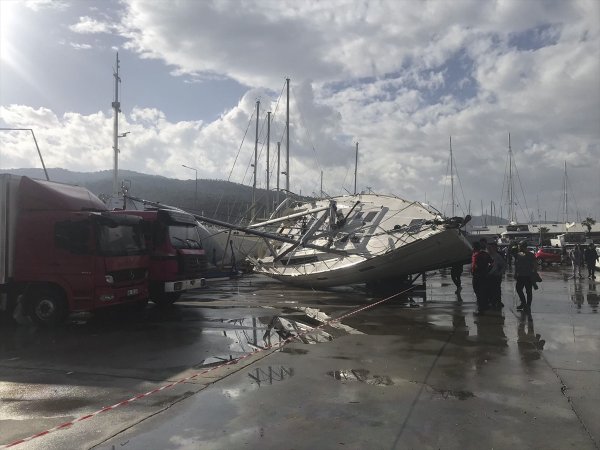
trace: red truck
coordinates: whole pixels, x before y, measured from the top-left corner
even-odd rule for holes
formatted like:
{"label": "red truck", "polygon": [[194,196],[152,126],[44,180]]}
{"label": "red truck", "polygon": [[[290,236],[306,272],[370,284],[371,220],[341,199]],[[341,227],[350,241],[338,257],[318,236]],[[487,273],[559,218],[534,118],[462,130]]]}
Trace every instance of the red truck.
{"label": "red truck", "polygon": [[104,203],[85,188],[9,174],[0,174],[0,310],[9,316],[19,302],[35,323],[49,325],[60,323],[70,312],[90,311],[119,304],[145,304],[148,299],[148,269],[149,259],[144,240],[141,218],[129,215],[118,215],[108,211]]}
{"label": "red truck", "polygon": [[149,278],[150,299],[158,305],[169,305],[178,300],[182,293],[190,289],[205,287],[205,280],[202,276],[207,271],[207,257],[205,251],[202,247],[197,222],[193,216],[183,211],[172,209],[154,208],[146,210],[128,210],[114,211],[115,214],[135,215],[143,219],[144,231],[146,239],[146,245],[150,252]]}

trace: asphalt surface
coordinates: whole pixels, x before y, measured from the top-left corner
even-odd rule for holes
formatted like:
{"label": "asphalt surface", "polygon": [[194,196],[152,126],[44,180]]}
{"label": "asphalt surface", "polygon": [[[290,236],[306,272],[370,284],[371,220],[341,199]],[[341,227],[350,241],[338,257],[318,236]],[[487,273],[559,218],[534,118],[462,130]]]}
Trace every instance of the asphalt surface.
{"label": "asphalt surface", "polygon": [[[530,317],[515,310],[517,302],[510,273],[503,283],[504,310],[477,316],[469,277],[464,273],[460,299],[456,295],[448,273],[429,274],[425,288],[389,298],[399,290],[376,295],[351,287],[322,291],[293,288],[257,275],[216,283],[187,295],[171,309],[148,307],[143,311],[111,311],[98,316],[76,316],[59,329],[45,330],[30,325],[4,326],[0,331],[0,445],[30,439],[11,448],[36,449],[98,448],[105,449],[232,449],[242,448],[315,449],[495,448],[598,449],[600,441],[600,347],[599,300],[600,280],[570,279],[567,267],[544,269]],[[64,423],[63,428],[29,439]],[[140,394],[148,394],[128,403],[121,403]],[[119,405],[99,413],[104,406]]]}

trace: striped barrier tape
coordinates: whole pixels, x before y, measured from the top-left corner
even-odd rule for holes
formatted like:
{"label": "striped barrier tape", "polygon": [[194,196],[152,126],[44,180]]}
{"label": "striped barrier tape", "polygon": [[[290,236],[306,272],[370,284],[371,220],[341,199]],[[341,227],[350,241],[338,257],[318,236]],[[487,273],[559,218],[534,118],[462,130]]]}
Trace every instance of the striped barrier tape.
{"label": "striped barrier tape", "polygon": [[376,306],[398,296],[405,294],[414,288],[414,285],[409,288],[378,301],[369,304],[351,311],[339,317],[327,321],[316,327],[285,339],[274,344],[271,344],[263,348],[257,349],[245,355],[228,361],[224,363],[193,374],[189,376],[119,402],[111,406],[104,407],[92,413],[85,415],[25,438],[19,439],[10,443],[0,446],[0,448],[11,448],[57,431],[66,429],[76,424],[97,416],[101,414],[132,403],[137,400],[141,399],[170,388],[220,368],[237,363],[254,355],[261,352],[277,349],[316,330],[323,328],[333,322],[338,322],[346,318]]}

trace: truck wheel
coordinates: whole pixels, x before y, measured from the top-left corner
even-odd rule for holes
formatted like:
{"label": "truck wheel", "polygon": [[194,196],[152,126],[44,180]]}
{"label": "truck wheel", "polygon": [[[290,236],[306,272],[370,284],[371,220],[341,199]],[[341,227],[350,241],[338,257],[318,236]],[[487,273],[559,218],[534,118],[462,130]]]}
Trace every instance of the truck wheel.
{"label": "truck wheel", "polygon": [[163,293],[153,297],[152,301],[159,306],[169,306],[175,303],[180,297],[182,293],[176,292],[170,293]]}
{"label": "truck wheel", "polygon": [[29,299],[28,306],[29,314],[32,320],[39,325],[48,326],[52,326],[60,324],[66,318],[67,312],[67,308],[66,301],[63,294],[56,290],[48,288],[35,290],[28,295]]}

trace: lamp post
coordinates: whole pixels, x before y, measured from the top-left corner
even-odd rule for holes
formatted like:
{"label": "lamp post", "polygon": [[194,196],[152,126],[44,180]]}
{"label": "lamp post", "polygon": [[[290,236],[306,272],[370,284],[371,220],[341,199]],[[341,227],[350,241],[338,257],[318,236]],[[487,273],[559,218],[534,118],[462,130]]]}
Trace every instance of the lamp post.
{"label": "lamp post", "polygon": [[196,210],[197,208],[197,201],[198,187],[197,180],[198,182],[197,173],[197,169],[186,165],[182,165],[182,167],[190,169],[195,171],[195,201],[194,206]]}
{"label": "lamp post", "polygon": [[47,181],[50,181],[50,179],[41,153],[34,133],[33,129],[29,128],[0,128],[0,131],[30,131],[32,135],[38,154],[40,158],[41,162]]}

